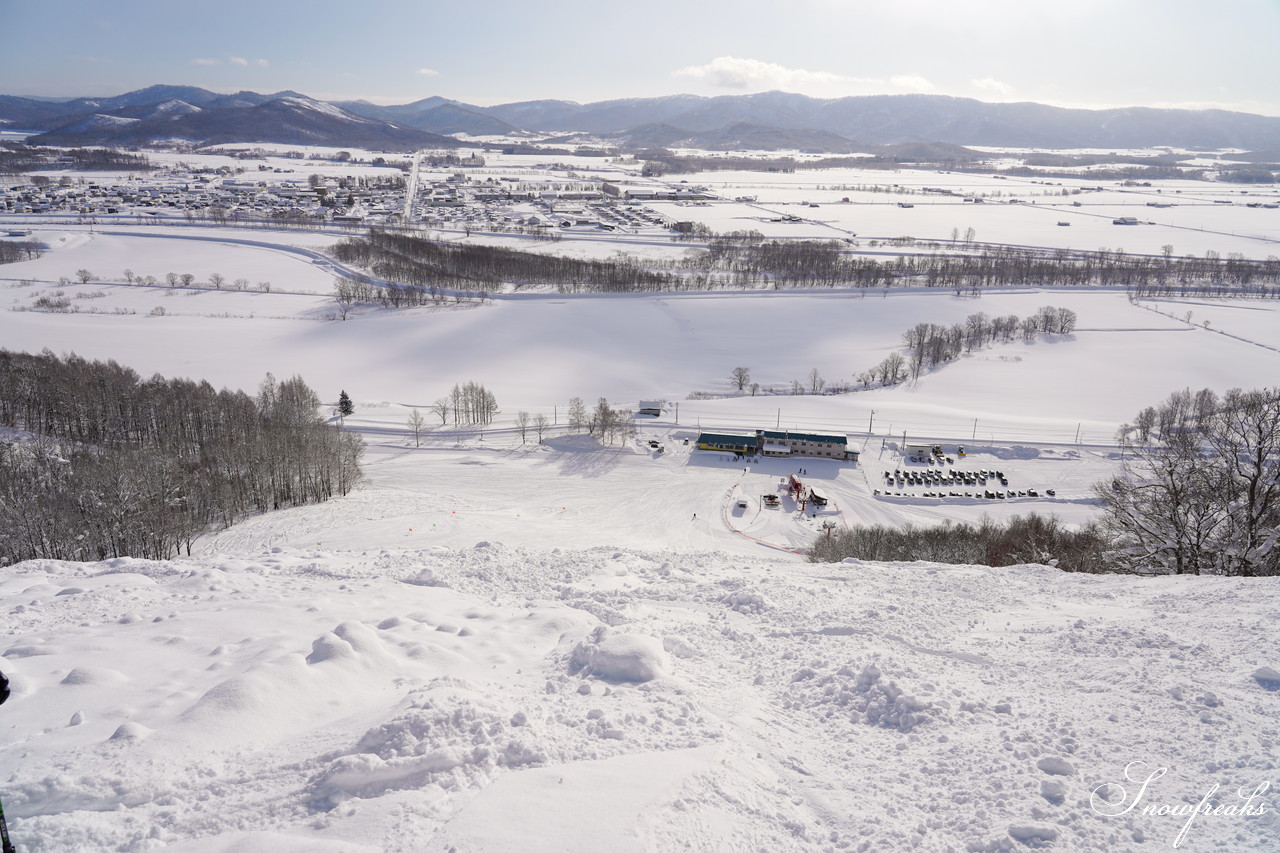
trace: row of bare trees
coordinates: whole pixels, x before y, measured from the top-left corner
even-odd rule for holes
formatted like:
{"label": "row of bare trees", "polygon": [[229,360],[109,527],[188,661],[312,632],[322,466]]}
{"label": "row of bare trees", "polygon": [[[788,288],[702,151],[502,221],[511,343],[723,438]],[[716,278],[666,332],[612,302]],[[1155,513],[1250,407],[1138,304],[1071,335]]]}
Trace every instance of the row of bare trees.
{"label": "row of bare trees", "polygon": [[990,245],[962,254],[922,253],[883,260],[850,254],[846,245],[836,241],[766,241],[758,231],[749,230],[711,236],[705,251],[694,257],[691,264],[708,286],[781,287],[849,286],[877,288],[904,285],[948,288],[971,293],[987,288],[1014,285],[1072,286],[1093,285],[1123,286],[1143,295],[1155,295],[1166,289],[1205,287],[1230,290],[1261,298],[1280,298],[1280,257],[1251,261],[1234,252],[1225,259],[1210,250],[1203,258],[1173,255],[1171,246],[1165,246],[1161,256],[1135,255],[1108,249],[1087,252],[1049,251]]}
{"label": "row of bare trees", "polygon": [[351,238],[336,244],[331,251],[338,260],[363,267],[379,277],[427,288],[469,289],[490,291],[507,281],[515,285],[553,285],[565,292],[619,292],[675,290],[680,278],[668,273],[655,272],[632,261],[584,260],[525,252],[470,243],[461,244],[435,242],[403,233],[374,229],[363,238]]}
{"label": "row of bare trees", "polygon": [[208,383],[154,376],[146,380],[114,362],[87,361],[73,355],[62,359],[48,352],[36,355],[0,351],[0,424],[21,432],[0,444],[0,565],[31,558],[98,560],[116,556],[165,558],[190,547],[195,537],[216,526],[228,525],[246,514],[314,502],[347,493],[359,479],[363,442],[357,435],[339,431],[321,420],[317,395],[298,377],[278,382],[268,374],[255,397],[242,391],[216,390]]}
{"label": "row of bare trees", "polygon": [[857,375],[857,379],[865,389],[873,384],[893,385],[911,378],[918,378],[922,369],[953,360],[961,355],[997,342],[1008,343],[1018,339],[1031,340],[1041,334],[1068,334],[1075,330],[1077,315],[1073,310],[1045,305],[1034,314],[1023,318],[1013,315],[992,317],[983,312],[972,313],[963,322],[946,326],[922,322],[903,332],[902,339],[907,356],[893,352],[875,366]]}
{"label": "row of bare trees", "polygon": [[378,286],[368,282],[342,276],[335,278],[333,296],[340,317],[345,320],[349,312],[358,304],[375,305],[386,308],[400,308],[442,304],[451,300],[456,304],[467,302],[484,301],[488,296],[486,292],[458,291],[447,293],[435,285],[427,286],[393,283],[383,286]]}
{"label": "row of bare trees", "polygon": [[812,562],[833,562],[852,557],[865,560],[1006,566],[1033,563],[1053,565],[1066,571],[1098,573],[1111,570],[1106,558],[1109,541],[1096,522],[1073,530],[1054,516],[1043,516],[1033,513],[1027,516],[1014,516],[1006,521],[984,518],[976,524],[965,523],[929,526],[858,525],[835,529],[815,541],[810,553]]}
{"label": "row of bare trees", "polygon": [[0,264],[12,263],[39,258],[43,255],[44,247],[40,242],[34,239],[21,241],[0,240]]}

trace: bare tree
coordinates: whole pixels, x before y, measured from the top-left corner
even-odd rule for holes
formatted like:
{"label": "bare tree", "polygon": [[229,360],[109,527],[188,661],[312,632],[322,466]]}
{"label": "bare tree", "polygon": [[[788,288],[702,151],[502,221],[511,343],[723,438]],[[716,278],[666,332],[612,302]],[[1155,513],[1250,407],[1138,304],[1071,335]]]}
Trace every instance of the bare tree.
{"label": "bare tree", "polygon": [[808,378],[810,393],[816,395],[821,392],[825,385],[825,381],[821,376],[818,368],[814,367],[808,374]]}
{"label": "bare tree", "polygon": [[905,379],[907,371],[907,361],[900,353],[892,352],[879,364],[879,374],[883,383],[887,385],[893,385]]}
{"label": "bare tree", "polygon": [[521,409],[516,415],[515,424],[516,428],[520,434],[522,444],[527,442],[527,435],[531,421],[530,413]]}
{"label": "bare tree", "polygon": [[532,425],[537,434],[539,445],[543,440],[545,432],[552,426],[551,422],[543,413],[539,412],[533,416]]}
{"label": "bare tree", "polygon": [[225,277],[218,273],[214,273],[209,276],[209,283],[215,287],[215,289],[221,289],[223,284],[225,283]]}
{"label": "bare tree", "polygon": [[422,433],[425,428],[425,420],[417,408],[413,408],[407,420],[407,427],[415,442],[415,447],[420,447],[420,441]]}
{"label": "bare tree", "polygon": [[86,284],[93,278],[93,274],[88,270],[83,268],[76,271],[75,275],[79,279],[81,283]]}
{"label": "bare tree", "polygon": [[1105,524],[1116,540],[1115,558],[1122,568],[1142,573],[1217,574],[1248,577],[1280,575],[1280,391],[1273,389],[1246,392],[1234,388],[1219,400],[1207,390],[1193,396],[1188,390],[1176,392],[1158,407],[1138,414],[1143,426],[1123,427],[1120,435],[1126,457],[1119,476],[1094,486],[1105,513]]}
{"label": "bare tree", "polygon": [[567,416],[568,420],[568,426],[575,434],[588,425],[588,417],[584,402],[580,397],[574,397],[570,399]]}
{"label": "bare tree", "polygon": [[430,409],[435,416],[439,417],[441,426],[445,426],[449,415],[451,411],[451,403],[449,398],[440,398],[430,405]]}
{"label": "bare tree", "polygon": [[614,431],[617,423],[618,414],[609,404],[606,398],[601,397],[591,414],[587,424],[589,433],[612,443]]}
{"label": "bare tree", "polygon": [[732,369],[730,376],[730,383],[739,391],[744,390],[751,381],[750,368],[743,366],[739,366]]}

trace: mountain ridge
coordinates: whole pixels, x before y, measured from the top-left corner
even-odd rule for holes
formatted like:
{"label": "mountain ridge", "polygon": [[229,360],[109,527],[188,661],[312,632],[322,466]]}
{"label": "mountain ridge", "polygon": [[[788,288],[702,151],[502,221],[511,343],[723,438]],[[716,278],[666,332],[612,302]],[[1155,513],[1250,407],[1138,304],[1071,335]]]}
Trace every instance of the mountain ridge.
{"label": "mountain ridge", "polygon": [[[275,141],[290,142],[306,137],[315,144],[358,145],[357,138],[384,138],[393,147],[457,145],[447,134],[504,135],[523,132],[592,134],[620,139],[650,136],[663,127],[678,130],[694,140],[728,139],[731,143],[787,147],[795,141],[829,151],[851,146],[939,143],[964,146],[1043,148],[1184,148],[1270,150],[1280,147],[1280,118],[1232,111],[1129,107],[1094,110],[1057,107],[1032,102],[994,103],[943,95],[875,95],[822,98],[777,91],[737,95],[706,96],[683,94],[649,98],[625,98],[586,103],[549,99],[480,106],[435,95],[402,105],[377,105],[364,101],[319,101],[289,90],[265,95],[249,91],[221,94],[191,86],[157,85],[107,98],[74,98],[57,102],[0,94],[0,125],[49,133],[100,114],[141,120],[132,130],[132,142],[146,144],[146,131],[155,130],[158,139],[174,137],[165,133],[185,123],[205,128],[204,136],[223,136],[210,124],[218,117],[232,128],[245,122],[241,112],[292,98],[312,105],[328,104],[341,112],[342,126],[322,127],[318,121],[305,133],[298,126]],[[167,116],[168,127],[152,127],[145,116],[174,101],[196,108],[185,117]],[[348,132],[360,118],[382,123],[380,133],[352,134]],[[57,133],[32,140],[59,144]],[[327,132],[334,135],[330,143],[317,142]]]}

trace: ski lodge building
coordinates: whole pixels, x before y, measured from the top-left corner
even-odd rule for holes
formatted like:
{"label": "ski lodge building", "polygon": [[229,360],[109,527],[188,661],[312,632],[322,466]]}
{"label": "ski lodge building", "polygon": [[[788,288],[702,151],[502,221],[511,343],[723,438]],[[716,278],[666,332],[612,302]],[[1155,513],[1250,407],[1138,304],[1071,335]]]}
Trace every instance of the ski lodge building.
{"label": "ski lodge building", "polygon": [[846,435],[838,435],[769,430],[757,430],[754,435],[711,433],[701,433],[697,441],[697,447],[702,450],[729,452],[742,455],[761,455],[772,458],[783,458],[795,456],[830,458],[857,462],[860,452],[849,448]]}

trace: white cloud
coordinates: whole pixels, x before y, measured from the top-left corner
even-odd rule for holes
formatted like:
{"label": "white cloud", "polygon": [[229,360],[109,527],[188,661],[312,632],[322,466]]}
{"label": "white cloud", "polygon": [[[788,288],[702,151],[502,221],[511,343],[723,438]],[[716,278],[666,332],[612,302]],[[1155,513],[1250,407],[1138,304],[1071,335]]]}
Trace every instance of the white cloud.
{"label": "white cloud", "polygon": [[913,93],[932,93],[938,91],[935,85],[927,79],[919,75],[909,74],[907,75],[896,75],[889,78],[889,83],[898,90]]}
{"label": "white cloud", "polygon": [[245,58],[236,56],[231,56],[227,60],[233,65],[244,67],[249,65],[249,60]]}
{"label": "white cloud", "polygon": [[436,70],[428,68],[419,68],[416,73],[419,75],[435,77],[441,73]]}
{"label": "white cloud", "polygon": [[219,65],[221,61],[213,58],[193,58],[190,62],[190,64],[200,66],[212,66]]}
{"label": "white cloud", "polygon": [[721,56],[702,66],[689,66],[675,71],[672,75],[706,82],[713,86],[734,89],[784,89],[793,90],[837,84],[850,79],[828,72],[794,69],[753,59]]}
{"label": "white cloud", "polygon": [[1015,91],[1013,87],[1007,84],[990,77],[972,80],[971,83],[976,88],[992,93],[1001,97],[1012,97]]}
{"label": "white cloud", "polygon": [[269,63],[267,59],[261,58],[253,60],[253,64],[258,67],[268,67]]}
{"label": "white cloud", "polygon": [[702,65],[685,67],[672,72],[672,76],[698,81],[717,88],[758,91],[773,89],[826,96],[840,96],[856,94],[911,92],[937,92],[936,86],[926,78],[915,74],[896,75],[888,78],[846,76],[830,72],[787,67],[754,59],[722,56]]}

